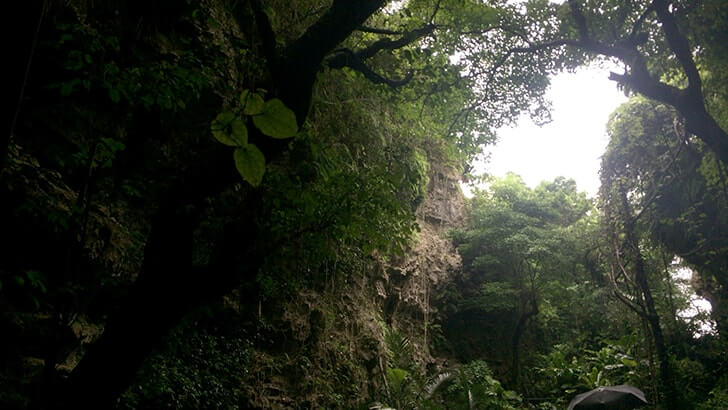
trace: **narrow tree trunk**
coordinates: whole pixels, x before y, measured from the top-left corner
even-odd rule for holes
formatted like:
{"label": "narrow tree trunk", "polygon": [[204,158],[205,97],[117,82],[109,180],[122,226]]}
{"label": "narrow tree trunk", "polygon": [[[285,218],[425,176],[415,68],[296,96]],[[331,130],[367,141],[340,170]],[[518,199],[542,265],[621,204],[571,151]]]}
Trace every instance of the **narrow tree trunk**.
{"label": "narrow tree trunk", "polygon": [[635,221],[625,191],[620,189],[621,202],[626,244],[634,261],[634,270],[635,280],[642,294],[646,310],[646,316],[654,341],[660,369],[660,380],[663,393],[664,407],[669,410],[678,409],[678,399],[668,353],[658,315],[647,279],[647,275],[643,256],[639,248],[639,242],[635,230]]}
{"label": "narrow tree trunk", "polygon": [[520,359],[519,355],[520,349],[520,341],[527,325],[528,321],[533,317],[538,314],[538,306],[534,298],[529,301],[531,307],[528,311],[523,313],[519,319],[514,333],[512,339],[511,352],[512,350],[512,362],[511,366],[512,370],[512,377],[511,382],[514,388],[518,388],[520,383]]}
{"label": "narrow tree trunk", "polygon": [[25,0],[4,5],[4,14],[8,17],[3,25],[5,29],[4,38],[13,39],[6,43],[7,47],[4,52],[5,86],[3,94],[6,101],[5,107],[2,111],[2,129],[0,133],[0,172],[5,168],[8,158],[9,146],[22,106],[24,89],[29,79],[29,72],[38,35],[47,5],[44,0]]}

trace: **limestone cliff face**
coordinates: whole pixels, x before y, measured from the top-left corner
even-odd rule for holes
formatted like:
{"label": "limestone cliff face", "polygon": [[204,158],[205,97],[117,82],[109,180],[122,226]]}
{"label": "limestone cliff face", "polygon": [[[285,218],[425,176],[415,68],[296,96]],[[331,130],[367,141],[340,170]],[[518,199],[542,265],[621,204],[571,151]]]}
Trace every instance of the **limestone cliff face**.
{"label": "limestone cliff face", "polygon": [[252,406],[264,408],[300,408],[304,406],[349,408],[368,403],[384,389],[386,369],[386,332],[395,330],[408,339],[414,354],[413,360],[423,369],[441,366],[442,360],[432,356],[429,347],[437,330],[438,312],[432,305],[442,288],[448,285],[461,270],[461,260],[447,236],[447,231],[462,224],[465,218],[465,199],[458,186],[458,175],[452,169],[435,164],[430,167],[428,194],[416,213],[420,229],[409,250],[403,256],[395,258],[376,257],[370,263],[370,274],[349,279],[347,283],[332,284],[324,290],[308,290],[289,303],[282,317],[292,347],[284,354],[261,350],[255,352],[249,372],[261,375],[245,387]]}
{"label": "limestone cliff face", "polygon": [[431,168],[428,192],[425,200],[418,210],[417,215],[420,232],[410,250],[402,257],[383,264],[383,273],[377,283],[383,302],[382,306],[384,317],[391,326],[407,334],[419,355],[416,359],[423,364],[433,363],[433,359],[429,351],[429,342],[432,336],[430,330],[433,323],[437,322],[438,312],[433,306],[432,300],[444,286],[451,282],[461,269],[461,260],[447,235],[448,230],[459,226],[465,221],[465,199],[458,185],[459,177],[452,169],[436,164]]}
{"label": "limestone cliff face", "polygon": [[425,224],[439,228],[451,228],[461,226],[465,220],[465,198],[459,187],[459,177],[453,169],[445,166],[435,164],[431,167],[430,180],[427,196],[424,202],[418,211],[418,218],[421,224]]}

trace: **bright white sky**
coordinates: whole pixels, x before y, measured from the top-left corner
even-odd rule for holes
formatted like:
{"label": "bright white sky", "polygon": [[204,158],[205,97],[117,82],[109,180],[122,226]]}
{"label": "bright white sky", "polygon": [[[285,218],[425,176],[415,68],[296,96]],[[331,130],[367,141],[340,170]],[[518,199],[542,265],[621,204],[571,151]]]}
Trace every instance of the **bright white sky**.
{"label": "bright white sky", "polygon": [[544,180],[553,180],[557,175],[575,179],[579,190],[585,191],[591,196],[595,196],[599,188],[599,176],[600,158],[607,144],[606,125],[609,114],[622,103],[626,101],[624,94],[617,90],[615,83],[608,79],[609,69],[591,67],[582,69],[576,73],[563,73],[552,78],[552,84],[547,96],[553,103],[552,122],[542,127],[535,126],[527,116],[521,119],[517,127],[498,129],[499,143],[485,150],[491,154],[488,162],[475,163],[475,174],[485,172],[491,175],[503,176],[510,171],[520,175],[528,186],[534,187]]}

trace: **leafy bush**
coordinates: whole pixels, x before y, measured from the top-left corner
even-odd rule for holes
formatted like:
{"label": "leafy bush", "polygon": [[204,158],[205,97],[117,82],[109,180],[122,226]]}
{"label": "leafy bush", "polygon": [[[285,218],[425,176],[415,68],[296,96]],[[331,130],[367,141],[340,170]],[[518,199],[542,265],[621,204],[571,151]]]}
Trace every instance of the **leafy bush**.
{"label": "leafy bush", "polygon": [[628,340],[617,342],[605,342],[605,346],[598,350],[582,349],[580,354],[576,354],[566,345],[557,345],[552,352],[541,357],[542,363],[537,369],[539,377],[536,387],[540,395],[552,396],[561,404],[578,392],[589,390],[600,386],[620,384],[626,384],[641,385],[640,374],[648,374],[644,364],[635,359],[631,354]]}
{"label": "leafy bush", "polygon": [[233,409],[240,408],[245,399],[241,387],[249,372],[248,368],[251,358],[252,344],[244,334],[228,334],[218,331],[199,330],[191,327],[179,327],[170,338],[170,343],[164,351],[153,356],[146,364],[140,373],[137,382],[123,396],[120,408],[130,409],[141,408],[168,408],[187,409],[200,408]]}
{"label": "leafy bush", "polygon": [[504,389],[498,380],[494,378],[491,371],[486,362],[477,360],[450,372],[443,373],[435,377],[425,388],[425,399],[423,407],[428,408],[439,408],[444,407],[450,409],[514,409],[520,407],[521,399],[517,393]]}

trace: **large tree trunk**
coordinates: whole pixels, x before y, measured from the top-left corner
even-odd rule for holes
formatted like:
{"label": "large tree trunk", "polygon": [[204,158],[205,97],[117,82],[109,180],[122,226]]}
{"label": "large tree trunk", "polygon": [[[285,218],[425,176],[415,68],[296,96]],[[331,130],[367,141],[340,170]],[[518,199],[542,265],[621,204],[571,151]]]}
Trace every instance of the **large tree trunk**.
{"label": "large tree trunk", "polygon": [[[209,301],[217,300],[232,289],[243,278],[254,275],[262,263],[264,252],[259,246],[255,220],[256,209],[260,206],[258,192],[253,192],[247,200],[245,213],[236,225],[228,227],[221,242],[216,245],[216,255],[211,265],[203,269],[193,267],[191,255],[194,231],[205,199],[218,193],[238,177],[230,160],[230,152],[222,147],[211,149],[183,174],[178,185],[168,193],[152,221],[151,233],[146,247],[142,271],[132,290],[108,321],[102,336],[87,352],[66,383],[60,383],[45,395],[52,403],[39,400],[33,407],[48,408],[112,408],[119,395],[130,385],[144,359],[163,342],[166,335],[191,310]],[[335,0],[328,12],[280,56],[275,55],[275,50],[269,50],[268,63],[272,81],[270,89],[296,112],[299,127],[303,124],[307,115],[315,78],[325,56],[387,1],[383,0],[363,0],[354,4],[347,1]],[[250,139],[262,149],[268,160],[277,157],[287,146],[286,142],[252,134]],[[275,48],[276,42],[259,1],[253,0],[257,24],[265,45]]]}

